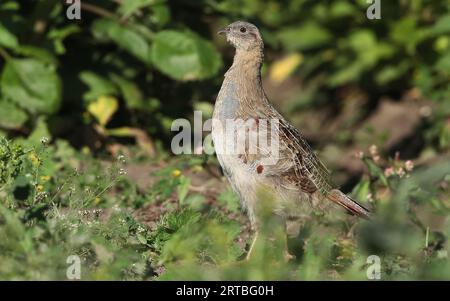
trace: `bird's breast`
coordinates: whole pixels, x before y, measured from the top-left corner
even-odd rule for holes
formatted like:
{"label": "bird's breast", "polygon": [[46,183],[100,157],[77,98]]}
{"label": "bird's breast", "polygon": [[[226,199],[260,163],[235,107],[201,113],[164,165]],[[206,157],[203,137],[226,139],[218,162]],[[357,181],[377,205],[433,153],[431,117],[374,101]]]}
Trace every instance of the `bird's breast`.
{"label": "bird's breast", "polygon": [[235,119],[240,106],[238,96],[238,85],[233,81],[225,79],[223,83],[220,91],[217,98],[214,111],[214,118],[218,119],[221,121],[225,121],[228,119]]}

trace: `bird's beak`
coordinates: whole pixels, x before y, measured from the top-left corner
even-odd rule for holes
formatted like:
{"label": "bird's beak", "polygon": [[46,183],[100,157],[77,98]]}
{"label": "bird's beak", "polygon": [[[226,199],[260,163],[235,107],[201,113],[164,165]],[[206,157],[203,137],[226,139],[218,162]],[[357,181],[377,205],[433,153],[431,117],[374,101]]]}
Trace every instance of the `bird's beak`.
{"label": "bird's beak", "polygon": [[228,27],[225,27],[221,29],[216,33],[220,35],[224,34],[227,34],[230,30],[231,29],[227,26]]}

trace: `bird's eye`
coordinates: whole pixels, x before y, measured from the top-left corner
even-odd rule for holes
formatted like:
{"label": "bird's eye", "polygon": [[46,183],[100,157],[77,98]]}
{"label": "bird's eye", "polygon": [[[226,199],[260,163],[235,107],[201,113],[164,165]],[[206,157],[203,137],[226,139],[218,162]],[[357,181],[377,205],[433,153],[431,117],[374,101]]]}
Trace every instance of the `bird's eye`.
{"label": "bird's eye", "polygon": [[245,27],[241,27],[240,30],[241,33],[245,33],[246,32],[246,28]]}

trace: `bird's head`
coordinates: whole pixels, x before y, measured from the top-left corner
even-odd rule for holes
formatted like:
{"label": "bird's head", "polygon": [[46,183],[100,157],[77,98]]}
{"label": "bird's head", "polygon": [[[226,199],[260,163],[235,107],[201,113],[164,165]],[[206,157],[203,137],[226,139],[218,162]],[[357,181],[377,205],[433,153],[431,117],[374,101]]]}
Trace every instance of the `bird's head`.
{"label": "bird's head", "polygon": [[231,43],[236,49],[241,50],[250,51],[256,49],[261,49],[263,46],[263,42],[260,34],[258,28],[254,25],[250,23],[241,21],[238,21],[233,23],[218,31],[218,34],[222,34],[226,35],[227,41]]}

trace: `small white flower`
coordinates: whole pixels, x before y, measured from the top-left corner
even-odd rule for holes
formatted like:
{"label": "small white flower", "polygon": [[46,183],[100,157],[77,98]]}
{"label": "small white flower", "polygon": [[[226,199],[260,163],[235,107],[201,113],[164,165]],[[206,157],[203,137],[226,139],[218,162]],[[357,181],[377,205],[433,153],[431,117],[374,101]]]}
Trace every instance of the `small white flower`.
{"label": "small white flower", "polygon": [[401,167],[399,168],[398,168],[396,172],[399,177],[402,178],[406,174],[404,169]]}
{"label": "small white flower", "polygon": [[46,137],[42,137],[40,140],[41,144],[46,145],[49,143],[49,138]]}
{"label": "small white flower", "polygon": [[369,149],[370,154],[374,155],[378,153],[378,149],[376,145],[371,145]]}
{"label": "small white flower", "polygon": [[357,151],[355,154],[356,158],[363,159],[364,157],[364,152],[362,151]]}
{"label": "small white flower", "polygon": [[414,169],[414,165],[413,161],[409,160],[408,159],[405,163],[405,167],[406,171],[410,172],[411,171]]}
{"label": "small white flower", "polygon": [[117,158],[117,159],[120,163],[125,164],[126,163],[126,159],[124,155],[119,155]]}

